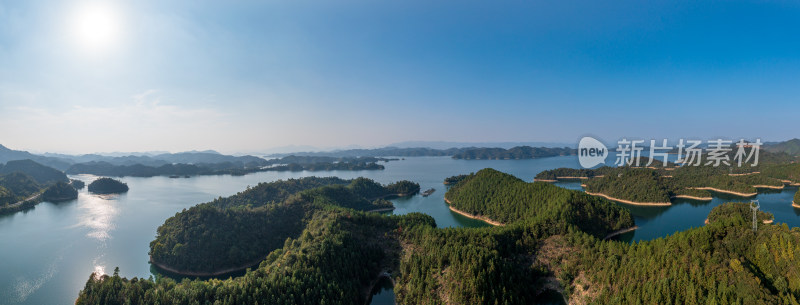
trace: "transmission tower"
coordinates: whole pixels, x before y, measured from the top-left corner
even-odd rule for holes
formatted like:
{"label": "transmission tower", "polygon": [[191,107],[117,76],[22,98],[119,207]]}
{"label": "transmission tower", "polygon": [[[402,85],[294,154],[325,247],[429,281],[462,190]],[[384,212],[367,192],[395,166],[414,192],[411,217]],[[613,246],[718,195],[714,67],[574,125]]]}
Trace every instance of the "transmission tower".
{"label": "transmission tower", "polygon": [[750,207],[753,213],[752,216],[752,222],[753,231],[756,232],[757,230],[757,211],[759,210],[760,206],[759,201],[757,200],[751,200]]}

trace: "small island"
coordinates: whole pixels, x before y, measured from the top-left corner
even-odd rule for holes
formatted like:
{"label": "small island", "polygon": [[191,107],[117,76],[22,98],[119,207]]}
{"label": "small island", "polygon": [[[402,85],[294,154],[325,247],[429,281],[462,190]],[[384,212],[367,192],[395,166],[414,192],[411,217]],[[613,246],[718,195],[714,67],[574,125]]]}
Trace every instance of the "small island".
{"label": "small island", "polygon": [[70,184],[77,190],[83,189],[85,187],[85,183],[83,181],[74,179],[70,179]]}
{"label": "small island", "polygon": [[42,200],[55,203],[77,199],[78,195],[78,191],[71,185],[67,183],[63,182],[57,182],[57,183],[47,188],[42,194]]}
{"label": "small island", "polygon": [[126,192],[130,189],[126,184],[114,179],[105,177],[104,178],[100,178],[94,181],[88,185],[88,191],[92,193],[99,194],[107,194],[122,193]]}
{"label": "small island", "polygon": [[453,176],[446,178],[445,179],[443,183],[445,185],[453,185],[465,179],[471,175],[472,175],[475,173],[470,173],[472,174],[468,175],[465,174]]}

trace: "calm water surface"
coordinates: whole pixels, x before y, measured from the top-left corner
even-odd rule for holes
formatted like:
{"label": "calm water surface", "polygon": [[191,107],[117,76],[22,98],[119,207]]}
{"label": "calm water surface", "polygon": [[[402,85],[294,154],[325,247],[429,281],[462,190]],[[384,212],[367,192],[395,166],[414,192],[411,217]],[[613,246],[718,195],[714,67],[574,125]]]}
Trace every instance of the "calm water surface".
{"label": "calm water surface", "polygon": [[[416,157],[387,163],[384,171],[264,172],[241,176],[206,176],[172,179],[164,177],[140,178],[127,177],[120,179],[131,187],[127,194],[108,196],[90,195],[83,189],[77,200],[56,204],[45,202],[28,211],[0,217],[0,300],[0,304],[72,304],[92,272],[112,273],[115,266],[120,266],[120,275],[127,277],[148,277],[154,274],[148,262],[149,242],[154,239],[157,227],[167,218],[184,209],[220,196],[228,196],[261,182],[308,176],[338,176],[343,178],[368,177],[384,184],[405,179],[419,182],[422,189],[435,188],[436,192],[428,197],[417,196],[394,200],[397,214],[420,212],[433,216],[439,227],[472,227],[487,226],[482,222],[466,218],[449,211],[443,200],[445,189],[442,179],[454,175],[468,173],[491,167],[529,181],[540,171],[561,167],[578,167],[577,157],[558,157],[528,160],[455,160],[448,157]],[[731,201],[750,201],[729,197],[719,197],[710,202],[678,201],[671,207],[649,207],[627,206],[635,216],[640,229],[620,237],[626,241],[647,240],[668,235],[688,228],[701,226],[711,208],[721,203]],[[792,226],[800,226],[800,211],[790,207],[795,188],[782,191],[757,195],[763,210],[774,213],[777,222],[784,222]],[[383,287],[375,297],[373,304],[393,304],[392,287]],[[557,183],[562,187],[581,189],[579,183]],[[89,182],[96,177],[81,175],[72,177]]]}

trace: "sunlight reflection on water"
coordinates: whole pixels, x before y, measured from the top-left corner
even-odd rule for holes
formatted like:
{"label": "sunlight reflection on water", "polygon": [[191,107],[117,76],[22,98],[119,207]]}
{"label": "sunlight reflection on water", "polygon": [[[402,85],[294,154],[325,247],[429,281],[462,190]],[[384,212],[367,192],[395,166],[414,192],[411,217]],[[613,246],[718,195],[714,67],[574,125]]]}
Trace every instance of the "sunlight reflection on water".
{"label": "sunlight reflection on water", "polygon": [[118,208],[115,206],[116,202],[114,201],[115,195],[92,195],[86,194],[89,196],[84,196],[78,206],[84,213],[80,216],[78,226],[90,228],[90,232],[86,235],[100,241],[105,241],[111,237],[110,233],[115,227],[113,221],[118,212]]}

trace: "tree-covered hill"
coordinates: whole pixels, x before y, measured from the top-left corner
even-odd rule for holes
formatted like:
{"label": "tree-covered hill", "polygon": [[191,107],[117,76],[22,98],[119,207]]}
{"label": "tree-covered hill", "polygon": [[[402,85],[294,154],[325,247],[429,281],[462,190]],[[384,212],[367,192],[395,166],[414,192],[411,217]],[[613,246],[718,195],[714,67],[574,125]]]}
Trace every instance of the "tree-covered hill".
{"label": "tree-covered hill", "polygon": [[59,182],[47,188],[42,194],[42,200],[52,202],[57,202],[66,201],[70,200],[77,199],[78,195],[78,191],[71,185],[67,183],[63,182]]}
{"label": "tree-covered hill", "polygon": [[800,139],[796,138],[782,142],[767,144],[764,145],[764,150],[775,153],[785,153],[789,155],[796,156],[800,155]]}
{"label": "tree-covered hill", "polygon": [[529,221],[539,219],[548,219],[562,221],[576,225],[585,231],[601,237],[612,231],[633,226],[632,216],[624,209],[615,205],[607,200],[591,196],[579,191],[569,190],[542,182],[528,183],[508,174],[491,169],[483,169],[460,182],[448,190],[445,196],[451,206],[466,213],[483,216],[505,224],[521,221]]}
{"label": "tree-covered hill", "polygon": [[287,238],[296,238],[304,229],[312,214],[327,207],[342,207],[362,211],[391,208],[391,202],[376,199],[394,194],[392,188],[397,183],[384,186],[365,178],[346,180],[333,177],[327,178],[308,177],[259,184],[235,195],[196,206],[178,213],[158,228],[156,239],[151,242],[151,260],[163,268],[186,274],[211,274],[226,270],[242,269],[255,264],[269,252],[281,247]]}
{"label": "tree-covered hill", "polygon": [[53,184],[57,182],[69,182],[69,180],[64,173],[56,169],[43,165],[31,160],[16,160],[14,161],[9,161],[0,168],[0,175],[8,174],[16,172],[23,173],[30,176],[40,184]]}
{"label": "tree-covered hill", "polygon": [[612,197],[636,202],[651,203],[670,203],[670,190],[667,186],[670,182],[665,180],[671,178],[665,178],[658,174],[655,170],[644,168],[630,168],[617,173],[612,174],[599,178],[590,179],[585,183],[587,192],[594,193],[601,193]]}
{"label": "tree-covered hill", "polygon": [[[394,280],[397,304],[536,304],[547,290],[562,293],[571,303],[586,304],[796,304],[800,294],[800,230],[782,225],[760,224],[754,234],[747,204],[723,204],[710,211],[710,224],[663,238],[631,244],[604,240],[581,223],[589,221],[619,227],[626,221],[622,212],[617,221],[602,221],[615,204],[599,199],[596,205],[560,199],[545,200],[541,206],[559,210],[558,205],[574,206],[586,218],[574,217],[569,208],[560,213],[532,213],[498,227],[436,229],[431,217],[419,214],[388,216],[363,212],[337,206],[337,202],[352,201],[342,194],[354,191],[339,183],[290,195],[286,202],[267,205],[255,209],[292,205],[291,201],[321,208],[305,210],[304,229],[268,254],[258,267],[241,277],[224,280],[185,280],[180,283],[164,277],[154,280],[122,278],[117,274],[90,277],[75,304],[305,304],[364,304],[370,288],[379,273],[388,271]],[[491,170],[482,170],[454,187],[464,194],[475,194],[476,202],[491,203],[477,193],[506,194],[521,198],[531,197],[530,192],[539,192],[559,198],[569,193],[555,191],[543,183],[525,183]],[[215,225],[219,215],[200,218]],[[761,212],[759,219],[771,219],[771,215]],[[201,209],[213,212],[216,208],[206,205]],[[500,184],[512,184],[507,189]]]}
{"label": "tree-covered hill", "polygon": [[90,277],[75,304],[179,304],[365,304],[370,287],[380,271],[396,269],[400,247],[399,236],[410,228],[433,225],[433,218],[417,213],[400,216],[388,216],[333,208],[335,209],[315,211],[310,218],[303,233],[295,238],[287,238],[282,247],[270,253],[257,268],[238,278],[223,280],[188,280],[178,283],[168,278],[160,278],[156,281],[135,278],[130,280],[119,277],[117,272],[97,278]]}
{"label": "tree-covered hill", "polygon": [[99,194],[107,194],[122,193],[126,192],[130,189],[126,184],[111,178],[103,177],[95,180],[88,185],[88,191],[92,193]]}
{"label": "tree-covered hill", "polygon": [[0,206],[8,204],[12,204],[30,197],[41,190],[41,186],[31,177],[25,174],[17,172],[4,175],[0,175],[0,186],[3,190],[0,196]]}
{"label": "tree-covered hill", "polygon": [[586,192],[603,194],[615,198],[640,203],[669,203],[671,197],[680,196],[691,196],[701,198],[707,198],[711,196],[707,189],[730,193],[741,196],[751,196],[756,194],[759,188],[783,188],[785,183],[795,183],[800,180],[800,165],[793,163],[766,163],[745,172],[735,172],[734,167],[739,171],[744,171],[737,167],[690,166],[662,168],[622,167],[603,167],[596,169],[580,169],[562,168],[544,171],[536,175],[536,180],[552,181],[569,177],[584,177],[589,179],[585,182]]}
{"label": "tree-covered hill", "polygon": [[[759,224],[758,230],[754,233],[751,226],[750,211],[746,203],[730,203],[715,207],[709,215],[710,224],[703,227],[691,229],[665,238],[631,244],[599,242],[590,238],[574,238],[571,242],[582,251],[575,257],[573,271],[566,277],[574,282],[581,279],[592,298],[590,304],[797,304],[800,296],[800,230],[782,225]],[[772,219],[771,215],[762,212],[758,219]]]}

